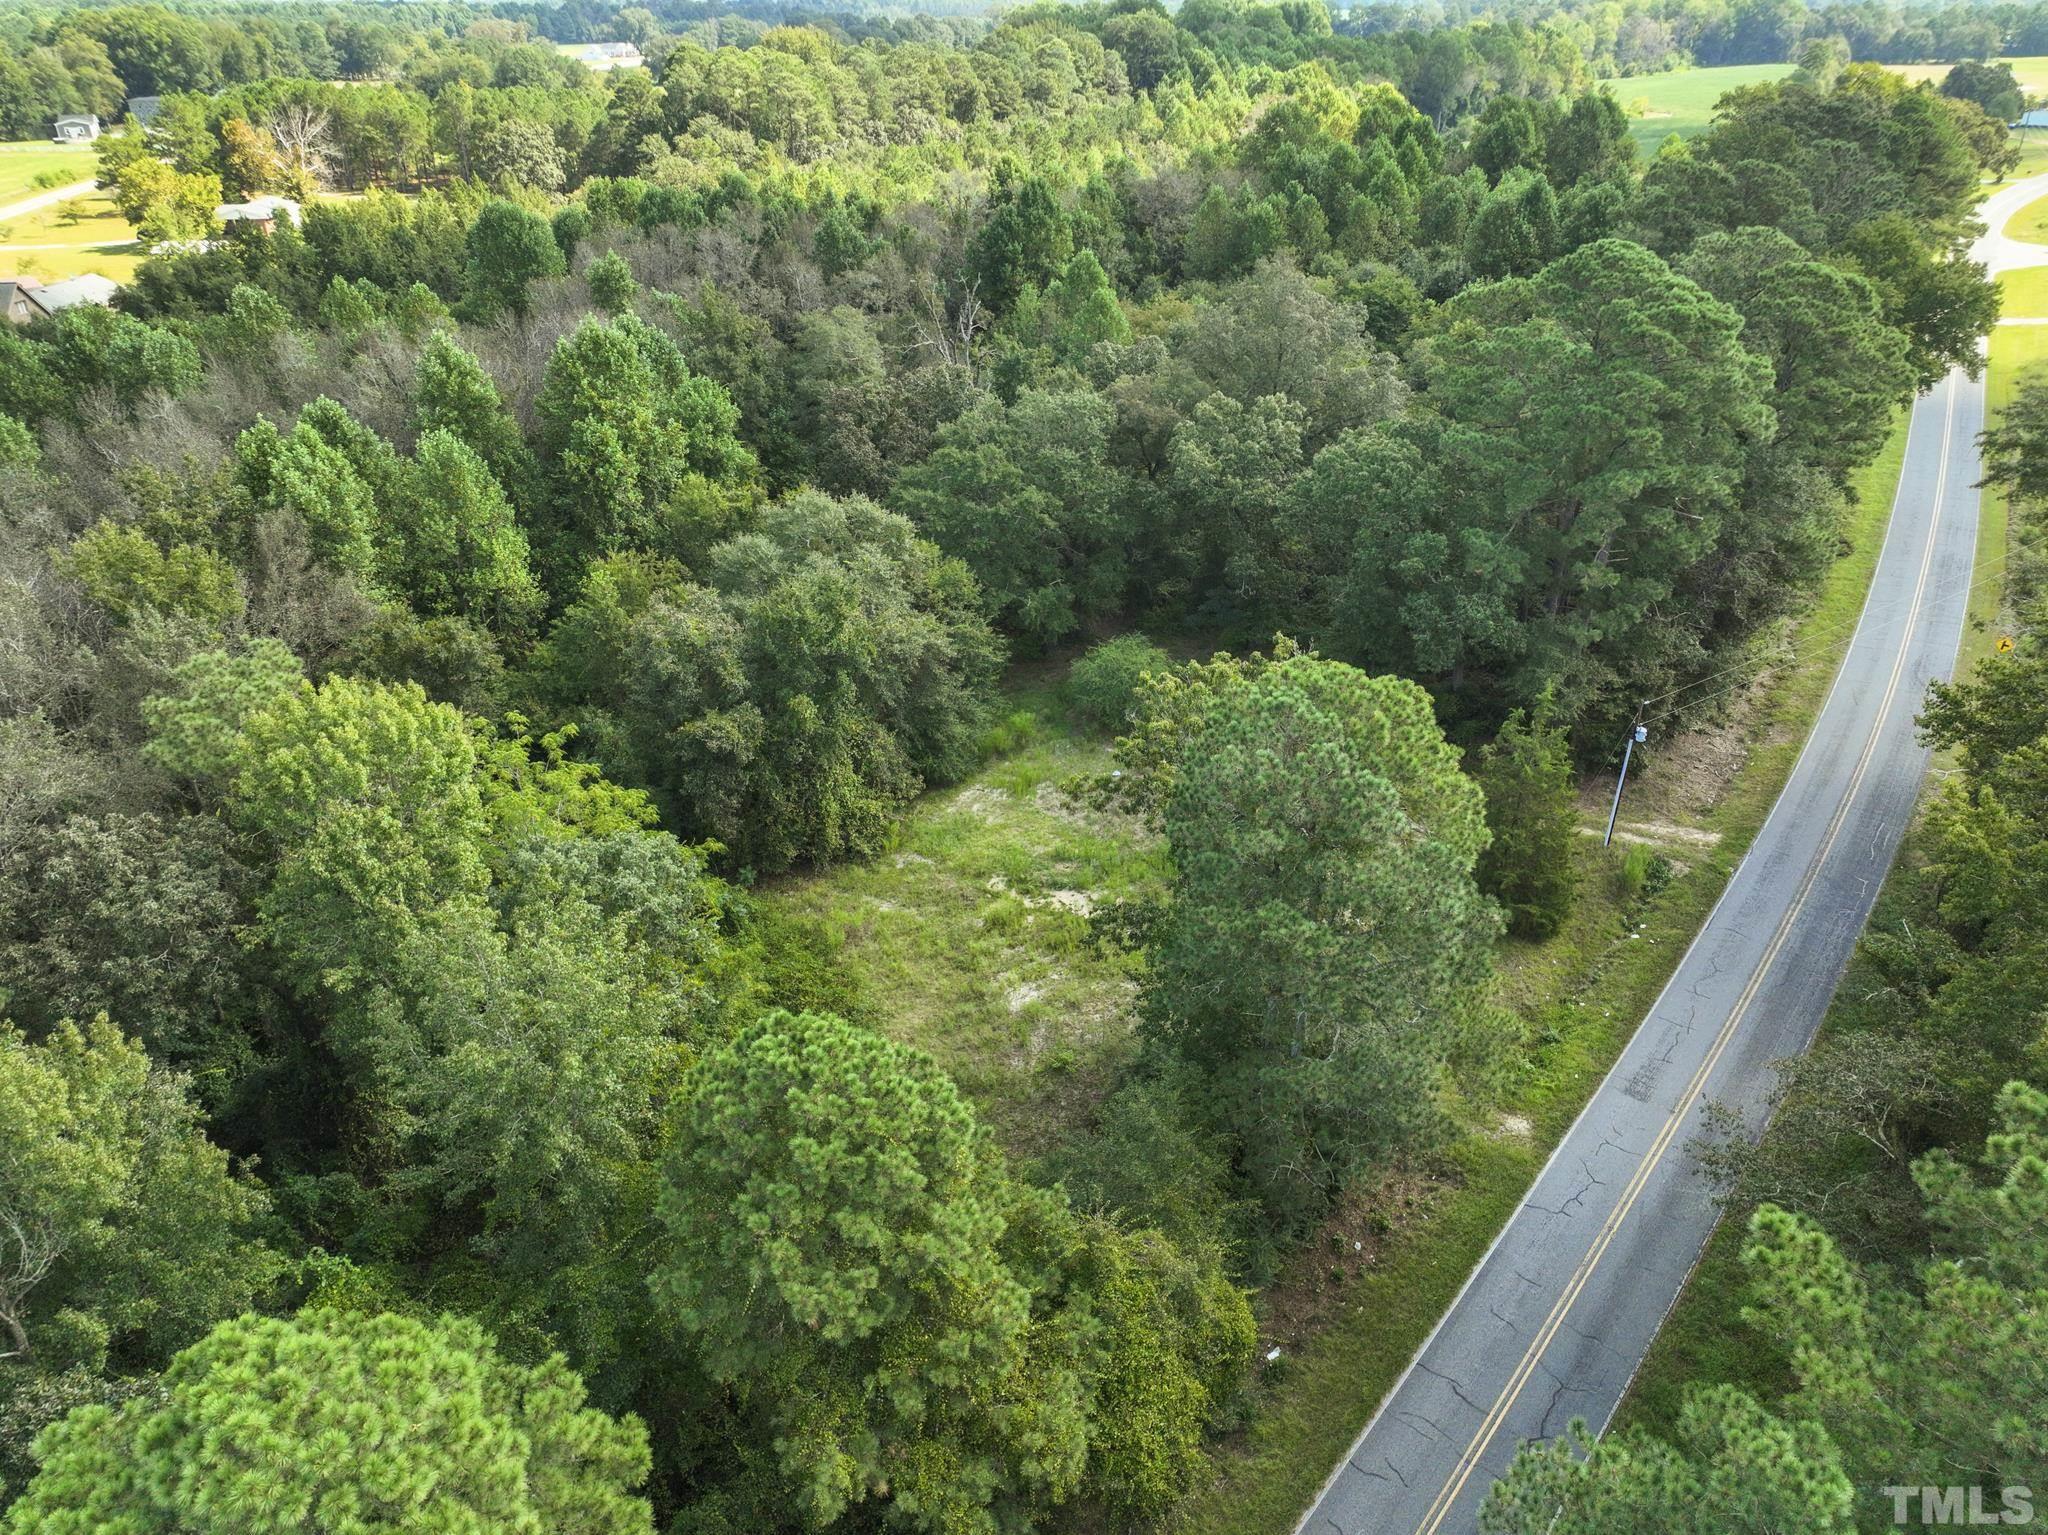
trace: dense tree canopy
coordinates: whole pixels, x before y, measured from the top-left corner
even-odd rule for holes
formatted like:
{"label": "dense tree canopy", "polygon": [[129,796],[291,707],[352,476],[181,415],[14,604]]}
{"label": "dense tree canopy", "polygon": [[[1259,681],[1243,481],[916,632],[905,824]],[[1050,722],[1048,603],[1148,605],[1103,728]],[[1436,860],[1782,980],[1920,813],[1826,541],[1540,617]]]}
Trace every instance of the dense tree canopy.
{"label": "dense tree canopy", "polygon": [[[55,113],[158,104],[98,143],[94,165],[151,241],[117,300],[0,331],[0,1233],[0,1473],[12,1528],[415,1525],[414,1491],[448,1529],[1126,1529],[1208,1485],[1206,1439],[1241,1422],[1257,1330],[1241,1285],[1318,1266],[1298,1243],[1526,1063],[1487,983],[1503,916],[1534,938],[1564,920],[1574,848],[1568,754],[1655,694],[1746,666],[1836,553],[1844,507],[1911,387],[1975,362],[1997,295],[1963,253],[1980,172],[2010,163],[1995,69],[1916,87],[1858,60],[1975,57],[2047,31],[2028,9],[1800,12],[1776,0],[1637,0],[1489,14],[1206,0],[907,15],[864,0],[800,21],[766,5],[178,3],[17,9],[0,50],[0,133],[41,138]],[[1992,1466],[2039,1448],[1906,1379],[1957,1328],[2017,1329],[2030,1292],[1954,1172],[1943,1174],[1941,1273],[1895,1254],[1929,1215],[1900,1172],[1929,1148],[1981,1140],[1998,1087],[2038,1076],[2038,727],[2048,708],[2031,641],[1928,713],[1964,768],[1927,822],[1924,910],[1871,948],[1912,1017],[1898,1044],[1795,1086],[1791,1126],[1842,1125],[1895,1094],[1853,1240],[1804,1208],[1758,1233],[1788,1254],[1778,1314],[1822,1357],[1865,1302],[1909,1350],[1703,1404],[1669,1443],[1553,1454],[1516,1515],[1590,1487],[1596,1525],[1674,1487],[1702,1522],[1825,1521],[1895,1422],[1852,1388],[1871,1372]],[[1799,71],[1728,97],[1709,132],[1642,157],[1609,73],[1799,52]],[[897,903],[826,893],[884,872],[922,880],[988,973],[956,1012],[929,1004]],[[898,843],[916,797],[981,772],[938,816],[974,852],[964,881]],[[1031,943],[1115,982],[1074,1019],[1007,972]],[[1990,447],[1999,483],[2032,496],[2041,401],[2023,390]],[[1056,889],[975,841],[990,828],[1081,848]],[[306,205],[271,231],[214,226],[214,203],[273,192]],[[1737,1187],[1794,1196],[1830,1171],[1775,1158],[1738,1168]],[[624,40],[644,63],[599,71],[553,46]],[[1107,732],[1120,776],[1071,796],[1050,776],[1090,770]],[[889,948],[901,994],[844,960],[853,942]],[[192,1452],[255,1415],[261,1454]],[[1083,893],[1083,865],[1143,894]]]}

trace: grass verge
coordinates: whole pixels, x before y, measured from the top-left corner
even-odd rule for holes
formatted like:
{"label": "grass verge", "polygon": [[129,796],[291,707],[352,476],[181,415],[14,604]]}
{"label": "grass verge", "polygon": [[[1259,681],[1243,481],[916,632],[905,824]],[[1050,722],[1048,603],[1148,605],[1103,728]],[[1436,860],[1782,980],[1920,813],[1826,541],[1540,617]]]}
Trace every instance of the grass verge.
{"label": "grass verge", "polygon": [[1250,1428],[1216,1451],[1214,1483],[1192,1492],[1169,1522],[1176,1535],[1273,1535],[1290,1528],[1450,1301],[1663,986],[1779,794],[1827,689],[1875,568],[1904,453],[1907,422],[1902,414],[1879,457],[1859,475],[1842,554],[1828,573],[1814,607],[1788,638],[1794,656],[1799,634],[1840,637],[1783,666],[1764,685],[1750,719],[1747,758],[1698,829],[1719,839],[1657,896],[1622,910],[1624,930],[1575,921],[1568,948],[1520,998],[1535,1041],[1530,1071],[1499,1124],[1475,1128],[1448,1152],[1416,1214],[1381,1242],[1373,1266],[1348,1284],[1343,1309],[1280,1370],[1269,1369],[1255,1389]]}

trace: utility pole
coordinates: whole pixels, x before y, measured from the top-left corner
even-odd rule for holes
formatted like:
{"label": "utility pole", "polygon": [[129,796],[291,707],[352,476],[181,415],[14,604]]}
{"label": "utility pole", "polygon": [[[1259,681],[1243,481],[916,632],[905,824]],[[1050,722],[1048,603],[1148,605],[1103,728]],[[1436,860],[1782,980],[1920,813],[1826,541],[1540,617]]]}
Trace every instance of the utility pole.
{"label": "utility pole", "polygon": [[1647,741],[1647,727],[1640,723],[1634,723],[1626,743],[1624,756],[1607,825],[1603,846],[1611,846],[1614,829],[1632,755],[1633,745]]}

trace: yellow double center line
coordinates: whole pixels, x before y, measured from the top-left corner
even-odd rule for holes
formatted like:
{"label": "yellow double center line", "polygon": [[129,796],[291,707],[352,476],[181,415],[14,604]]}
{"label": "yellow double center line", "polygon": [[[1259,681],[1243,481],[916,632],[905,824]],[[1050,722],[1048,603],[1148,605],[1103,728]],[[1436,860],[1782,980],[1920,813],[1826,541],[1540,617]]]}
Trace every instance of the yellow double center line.
{"label": "yellow double center line", "polygon": [[1933,514],[1904,635],[1869,736],[1820,845],[1752,975],[1705,1056],[1522,1359],[1461,1456],[1454,1474],[1434,1499],[1415,1535],[1435,1535],[1573,1307],[1642,1191],[1689,1116],[1705,1082],[1738,1029],[1786,942],[1840,833],[1879,744],[1910,653],[1910,638],[1933,563],[1944,502],[1957,394],[1951,379],[1941,438],[1940,462],[1934,493]]}

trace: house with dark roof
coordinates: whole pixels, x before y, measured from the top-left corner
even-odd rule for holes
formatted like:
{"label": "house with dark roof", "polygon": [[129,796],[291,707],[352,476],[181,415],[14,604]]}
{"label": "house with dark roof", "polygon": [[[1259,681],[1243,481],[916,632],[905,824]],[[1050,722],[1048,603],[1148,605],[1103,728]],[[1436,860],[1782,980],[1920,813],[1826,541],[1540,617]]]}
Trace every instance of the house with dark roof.
{"label": "house with dark roof", "polygon": [[109,306],[119,287],[115,282],[99,274],[84,274],[45,285],[29,277],[0,278],[0,315],[11,324],[26,324],[37,319],[54,317],[67,309],[83,304]]}

